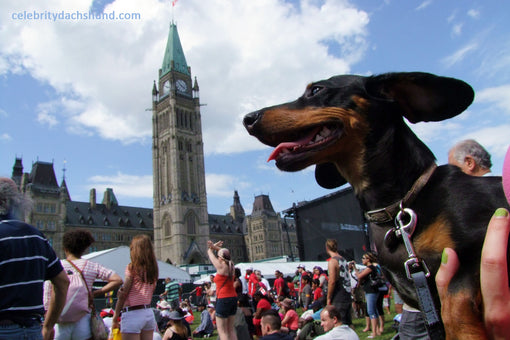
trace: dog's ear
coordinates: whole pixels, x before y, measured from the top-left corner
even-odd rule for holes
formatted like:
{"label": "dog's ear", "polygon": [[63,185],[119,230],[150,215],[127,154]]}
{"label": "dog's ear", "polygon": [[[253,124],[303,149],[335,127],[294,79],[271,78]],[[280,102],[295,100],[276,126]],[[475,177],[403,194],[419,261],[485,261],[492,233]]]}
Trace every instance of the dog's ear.
{"label": "dog's ear", "polygon": [[315,170],[315,177],[318,184],[324,188],[329,189],[333,189],[337,187],[341,186],[347,183],[347,181],[341,175],[338,171],[336,167],[333,163],[325,163],[321,164],[317,164]]}
{"label": "dog's ear", "polygon": [[472,102],[474,98],[474,92],[470,85],[458,79],[437,76],[432,74],[419,72],[412,72],[410,73],[390,73],[369,77],[366,80],[365,88],[368,94],[374,97],[396,102],[402,109],[402,115],[406,117],[410,122],[415,123],[422,121],[441,121],[456,116],[465,110]]}

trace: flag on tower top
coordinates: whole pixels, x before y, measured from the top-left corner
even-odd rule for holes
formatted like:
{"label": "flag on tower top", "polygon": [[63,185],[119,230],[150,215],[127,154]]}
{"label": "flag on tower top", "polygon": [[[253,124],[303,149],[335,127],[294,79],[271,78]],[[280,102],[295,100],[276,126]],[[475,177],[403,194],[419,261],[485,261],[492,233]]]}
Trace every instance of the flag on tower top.
{"label": "flag on tower top", "polygon": [[172,7],[174,7],[178,0],[172,0]]}

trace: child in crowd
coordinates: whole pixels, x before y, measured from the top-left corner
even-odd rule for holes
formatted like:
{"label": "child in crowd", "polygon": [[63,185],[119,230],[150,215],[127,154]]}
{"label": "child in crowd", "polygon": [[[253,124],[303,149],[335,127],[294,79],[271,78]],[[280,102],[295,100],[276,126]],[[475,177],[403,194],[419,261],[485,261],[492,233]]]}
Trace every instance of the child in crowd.
{"label": "child in crowd", "polygon": [[321,287],[320,286],[320,280],[318,279],[314,279],[312,282],[313,298],[313,302],[319,301],[323,296],[323,291]]}

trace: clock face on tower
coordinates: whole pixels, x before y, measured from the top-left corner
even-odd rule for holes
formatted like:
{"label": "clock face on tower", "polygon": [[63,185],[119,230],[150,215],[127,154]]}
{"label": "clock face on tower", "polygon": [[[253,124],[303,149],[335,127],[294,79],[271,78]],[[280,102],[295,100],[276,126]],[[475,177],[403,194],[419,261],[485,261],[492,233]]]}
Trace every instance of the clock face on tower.
{"label": "clock face on tower", "polygon": [[163,88],[163,94],[168,94],[170,91],[170,81],[168,80],[164,83]]}
{"label": "clock face on tower", "polygon": [[176,81],[176,88],[178,92],[185,93],[187,90],[187,85],[185,81],[181,79],[180,79]]}

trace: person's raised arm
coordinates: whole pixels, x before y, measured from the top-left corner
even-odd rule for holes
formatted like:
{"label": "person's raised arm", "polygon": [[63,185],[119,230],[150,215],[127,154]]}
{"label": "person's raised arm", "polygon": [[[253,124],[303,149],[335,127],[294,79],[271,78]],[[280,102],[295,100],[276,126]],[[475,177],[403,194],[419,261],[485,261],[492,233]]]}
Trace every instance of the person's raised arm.
{"label": "person's raised arm", "polygon": [[217,270],[221,267],[221,263],[218,259],[214,253],[214,249],[215,250],[217,251],[221,249],[221,245],[223,244],[223,241],[219,241],[215,243],[209,240],[207,243],[208,245],[208,251],[207,251],[209,259],[216,269]]}

